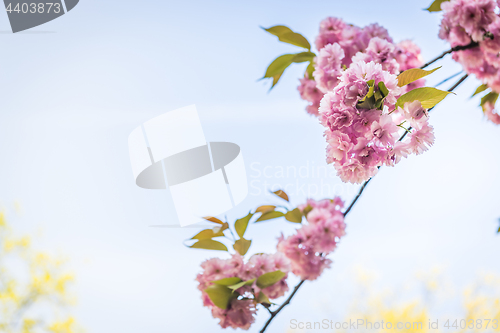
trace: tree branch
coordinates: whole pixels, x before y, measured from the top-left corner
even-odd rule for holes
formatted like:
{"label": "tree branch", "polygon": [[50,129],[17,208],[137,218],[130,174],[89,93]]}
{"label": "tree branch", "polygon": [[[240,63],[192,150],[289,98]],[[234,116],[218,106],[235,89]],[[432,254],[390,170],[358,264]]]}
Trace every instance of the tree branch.
{"label": "tree branch", "polygon": [[[354,199],[344,213],[344,218],[349,213],[357,201],[360,197],[364,190],[368,184],[372,179],[373,178],[371,178],[364,182],[355,198]],[[405,133],[407,133],[406,131]]]}
{"label": "tree branch", "polygon": [[283,308],[289,304],[291,300],[302,285],[306,280],[301,280],[301,282],[295,286],[294,290],[293,291],[284,303],[276,310],[272,312],[270,317],[260,332],[260,333],[264,333],[269,325],[272,321],[279,313]]}
{"label": "tree branch", "polygon": [[479,44],[476,42],[471,42],[470,44],[463,46],[460,45],[452,48],[447,51],[444,52],[440,55],[427,63],[420,67],[420,69],[423,69],[427,67],[448,54],[458,51],[470,49],[478,46]]}
{"label": "tree branch", "polygon": [[[307,280],[301,280],[301,282],[295,286],[293,291],[283,304],[275,311],[270,311],[270,317],[265,324],[260,333],[264,333],[274,318],[280,313],[283,308],[289,304],[299,289],[303,284]],[[364,182],[355,198],[348,207],[344,213],[344,218],[349,213],[362,194],[368,184],[373,178],[371,178]],[[451,92],[456,89],[459,85],[465,81],[469,74],[466,74],[458,80],[447,92]],[[423,67],[427,66],[448,53],[456,51],[452,49],[452,50],[445,52],[441,57],[437,58]],[[404,131],[406,132],[400,137],[399,141],[402,141],[408,132]],[[433,108],[429,109],[430,112]]]}

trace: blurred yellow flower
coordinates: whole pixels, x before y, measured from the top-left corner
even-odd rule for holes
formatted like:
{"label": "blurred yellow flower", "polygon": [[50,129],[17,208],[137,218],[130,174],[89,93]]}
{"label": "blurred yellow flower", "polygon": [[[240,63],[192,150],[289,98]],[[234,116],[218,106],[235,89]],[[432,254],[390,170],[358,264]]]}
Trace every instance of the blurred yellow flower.
{"label": "blurred yellow flower", "polygon": [[74,279],[73,275],[67,272],[65,266],[65,261],[34,249],[29,236],[16,237],[3,212],[0,212],[0,333],[73,333],[82,331],[78,327],[73,317],[65,314],[66,307],[70,304],[71,298],[67,293],[68,286]]}

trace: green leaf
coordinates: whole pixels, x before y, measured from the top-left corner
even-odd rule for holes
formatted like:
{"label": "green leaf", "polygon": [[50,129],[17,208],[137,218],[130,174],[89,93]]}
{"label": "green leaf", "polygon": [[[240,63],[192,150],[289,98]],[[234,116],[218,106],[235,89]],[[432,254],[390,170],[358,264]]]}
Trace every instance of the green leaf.
{"label": "green leaf", "polygon": [[379,90],[382,94],[383,96],[384,97],[388,96],[389,92],[389,91],[386,86],[384,82],[380,81],[378,84]]}
{"label": "green leaf", "polygon": [[272,212],[268,212],[261,215],[255,222],[259,222],[282,217],[286,214],[278,211],[270,211]]}
{"label": "green leaf", "polygon": [[374,85],[375,81],[374,80],[370,80],[366,82],[369,88],[369,89],[367,93],[363,98],[358,101],[357,106],[358,108],[365,109],[374,109],[376,100],[375,96],[375,89]]}
{"label": "green leaf", "polygon": [[307,215],[311,210],[312,212],[313,207],[309,205],[303,209],[303,215],[307,217]]}
{"label": "green leaf", "polygon": [[255,212],[256,213],[265,213],[271,211],[273,211],[276,207],[277,206],[269,205],[265,205],[258,207]]}
{"label": "green leaf", "polygon": [[484,112],[485,110],[484,104],[488,102],[495,104],[499,96],[499,94],[495,92],[490,92],[481,98],[481,102],[480,105],[482,108]]}
{"label": "green leaf", "polygon": [[190,239],[196,239],[201,240],[206,239],[210,239],[214,237],[217,237],[224,236],[223,232],[219,230],[218,232],[214,232],[214,230],[210,229],[206,229],[201,231],[193,237]]}
{"label": "green leaf", "polygon": [[474,93],[471,97],[472,97],[486,90],[487,88],[488,90],[488,86],[485,84],[480,85],[477,89],[476,89]]}
{"label": "green leaf", "polygon": [[288,196],[284,191],[280,190],[273,192],[272,193],[278,196],[284,200],[289,201],[289,197]]}
{"label": "green leaf", "polygon": [[314,57],[316,56],[315,53],[311,52],[300,52],[302,53],[297,53],[293,59],[294,64],[295,63],[308,62],[313,61]]}
{"label": "green leaf", "polygon": [[287,274],[279,270],[276,271],[267,273],[266,273],[258,277],[256,283],[259,288],[263,289],[267,287],[271,286],[283,279]]}
{"label": "green leaf", "polygon": [[274,76],[273,77],[273,82],[271,87],[270,90],[277,84],[283,73],[282,71],[281,73]]}
{"label": "green leaf", "polygon": [[212,302],[218,307],[225,310],[229,304],[232,299],[237,297],[237,295],[233,294],[231,289],[227,287],[222,285],[214,284],[205,289],[205,291],[208,295]]}
{"label": "green leaf", "polygon": [[247,240],[243,238],[242,238],[234,242],[233,248],[241,255],[245,255],[247,252],[252,242],[251,240]]}
{"label": "green leaf", "polygon": [[290,32],[294,32],[291,29],[285,26],[281,25],[277,25],[266,29],[267,28],[261,28],[268,32],[276,36],[279,36]]}
{"label": "green leaf", "polygon": [[446,1],[450,1],[448,0],[435,0],[426,10],[430,12],[437,12],[441,11],[441,4]]}
{"label": "green leaf", "polygon": [[[357,108],[362,109],[374,109],[376,104],[376,101],[374,96],[368,97],[365,96],[364,98],[357,103]],[[371,87],[370,89],[372,89]]]}
{"label": "green leaf", "polygon": [[226,222],[224,223],[220,226],[215,226],[217,227],[212,228],[213,232],[216,233],[223,232],[225,230],[229,229],[229,224]]}
{"label": "green leaf", "polygon": [[307,39],[305,37],[298,33],[293,32],[289,32],[278,37],[280,41],[297,46],[310,50],[311,46]]}
{"label": "green leaf", "polygon": [[306,74],[309,79],[314,80],[313,74],[314,70],[315,72],[314,61],[310,61],[309,65],[307,66],[305,74]]}
{"label": "green leaf", "polygon": [[[264,76],[264,78],[269,78],[274,77],[279,75],[280,76],[281,76],[285,69],[293,63],[293,58],[297,55],[293,54],[287,54],[280,56],[273,61],[268,67]],[[279,80],[279,78],[275,81]]]}
{"label": "green leaf", "polygon": [[435,88],[429,87],[424,87],[411,90],[403,95],[397,100],[396,107],[404,107],[404,104],[408,102],[412,102],[416,100],[421,101],[422,107],[428,109],[434,106],[443,100],[450,92],[440,90]]}
{"label": "green leaf", "polygon": [[420,79],[431,74],[435,71],[441,68],[442,67],[438,67],[436,68],[428,71],[423,69],[415,68],[409,69],[405,71],[398,75],[397,80],[398,78],[398,86],[401,87]]}
{"label": "green leaf", "polygon": [[249,222],[253,215],[254,214],[250,213],[248,215],[240,219],[236,220],[234,226],[237,233],[240,238],[241,238],[244,236],[244,232],[245,234]]}
{"label": "green leaf", "polygon": [[267,29],[263,28],[266,31],[278,37],[279,40],[283,42],[304,48],[310,50],[311,46],[307,39],[300,34],[294,32],[289,28],[285,26],[279,25]]}
{"label": "green leaf", "polygon": [[224,278],[219,280],[211,281],[213,283],[218,285],[227,286],[228,286],[230,289],[232,285],[239,283],[242,281],[240,278],[236,277],[232,277],[228,278]]}
{"label": "green leaf", "polygon": [[202,217],[206,220],[219,224],[223,225],[225,223],[220,220],[214,217],[208,216],[206,217]]}
{"label": "green leaf", "polygon": [[287,212],[285,215],[285,219],[291,222],[297,223],[301,223],[302,221],[302,215],[301,211],[297,208]]}
{"label": "green leaf", "polygon": [[256,302],[259,303],[271,304],[271,303],[268,297],[261,291],[260,291],[256,299]]}
{"label": "green leaf", "polygon": [[228,251],[227,247],[222,243],[211,239],[202,239],[190,246],[190,248],[194,248],[203,249],[213,250]]}
{"label": "green leaf", "polygon": [[252,285],[253,283],[256,279],[255,278],[247,281],[242,281],[236,284],[228,286],[228,287],[234,291],[244,286],[248,285]]}

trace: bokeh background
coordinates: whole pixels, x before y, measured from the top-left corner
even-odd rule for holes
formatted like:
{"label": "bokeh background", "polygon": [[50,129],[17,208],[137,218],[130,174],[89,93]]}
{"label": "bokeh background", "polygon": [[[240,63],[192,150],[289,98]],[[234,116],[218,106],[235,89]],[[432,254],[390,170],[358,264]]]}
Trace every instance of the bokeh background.
{"label": "bokeh background", "polygon": [[[290,67],[274,90],[268,93],[270,82],[260,81],[268,64],[277,56],[298,49],[282,43],[259,28],[283,23],[313,41],[323,18],[334,15],[359,26],[377,22],[387,28],[394,40],[413,39],[421,48],[427,61],[449,47],[437,37],[440,15],[424,12],[431,0],[402,1],[177,1],[83,0],[73,11],[54,21],[25,32],[12,35],[6,13],[0,13],[1,44],[0,107],[0,201],[8,212],[17,200],[23,207],[23,215],[15,218],[15,230],[31,233],[42,228],[44,236],[40,246],[69,256],[76,279],[75,290],[79,300],[73,312],[87,332],[221,332],[202,302],[194,280],[202,260],[227,253],[189,249],[182,244],[198,230],[151,226],[177,224],[177,217],[168,191],[143,190],[135,185],[129,162],[127,138],[132,129],[147,120],[176,108],[196,103],[207,140],[235,142],[241,146],[249,177],[250,195],[241,205],[227,213],[229,219],[239,218],[255,205],[274,202],[267,190],[286,186],[294,204],[302,203],[307,197],[322,198],[340,195],[349,202],[358,188],[341,182],[330,168],[327,177],[314,172],[326,168],[322,129],[316,119],[306,114],[296,88],[305,64]],[[436,145],[426,153],[401,162],[394,168],[383,168],[369,186],[347,220],[347,234],[332,257],[334,264],[317,282],[307,284],[272,325],[272,332],[285,331],[292,320],[340,319],[340,310],[356,296],[355,267],[367,269],[381,277],[375,288],[396,289],[420,272],[427,272],[437,265],[458,290],[484,272],[500,274],[498,263],[500,239],[496,234],[500,212],[498,189],[500,127],[484,120],[477,98],[469,99],[479,82],[469,79],[430,114],[436,133]],[[272,252],[280,232],[291,233],[294,226],[279,220],[250,227],[248,235],[255,239],[249,253]],[[444,67],[429,79],[430,85],[461,70],[449,57],[438,63]],[[260,329],[268,315],[262,310],[252,331]],[[275,175],[283,168],[302,170],[302,174]]]}

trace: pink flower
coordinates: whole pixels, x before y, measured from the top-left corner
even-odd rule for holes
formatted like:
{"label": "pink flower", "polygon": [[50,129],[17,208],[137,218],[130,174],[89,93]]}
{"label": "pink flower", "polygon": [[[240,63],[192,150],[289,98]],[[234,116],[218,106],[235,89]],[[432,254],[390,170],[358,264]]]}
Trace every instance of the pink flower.
{"label": "pink flower", "polygon": [[332,90],[338,83],[338,77],[341,73],[341,62],[344,57],[344,52],[338,43],[330,44],[321,49],[315,61],[315,70],[313,74],[318,89],[325,93],[326,92]]}
{"label": "pink flower", "polygon": [[385,164],[388,166],[393,166],[398,163],[399,163],[402,158],[407,158],[411,153],[410,148],[407,142],[398,142],[400,141],[396,142],[393,148],[390,152],[388,156],[388,162]]}
{"label": "pink flower", "polygon": [[490,102],[483,103],[484,113],[489,120],[495,124],[500,125],[500,114],[497,113],[494,109],[494,104]]}
{"label": "pink flower", "polygon": [[488,32],[494,37],[488,37],[484,39],[485,40],[480,43],[481,50],[486,53],[490,53],[497,54],[497,56],[500,51],[500,38],[497,36],[500,36],[500,19],[498,19],[488,27]]}
{"label": "pink flower", "polygon": [[[211,309],[213,317],[220,319],[219,325],[223,328],[227,327],[248,329],[254,321],[253,316],[256,312],[254,300],[247,298],[256,297],[261,291],[270,299],[280,298],[289,290],[286,280],[291,269],[291,261],[282,253],[278,252],[274,254],[259,254],[252,256],[245,264],[242,256],[238,254],[234,254],[230,259],[225,260],[214,258],[207,260],[201,264],[203,271],[197,275],[198,288],[202,293],[202,299],[203,305]],[[241,287],[235,291],[235,299],[229,304],[227,309],[222,309],[216,306],[205,291],[214,281],[226,278],[237,277],[244,281],[248,281],[257,278],[263,274],[277,271],[278,269],[286,274],[281,280],[274,284],[261,290],[258,287],[255,282],[251,285]]]}
{"label": "pink flower", "polygon": [[378,169],[377,167],[368,165],[364,165],[357,160],[354,159],[344,164],[335,165],[337,170],[338,174],[342,181],[357,184],[361,184],[372,177],[377,173]]}
{"label": "pink flower", "polygon": [[339,131],[333,131],[327,130],[325,133],[327,140],[328,144],[327,149],[327,154],[328,162],[331,163],[335,160],[343,160],[347,158],[347,153],[352,149],[353,145],[348,135]]}
{"label": "pink flower", "polygon": [[410,140],[408,144],[408,149],[417,155],[421,154],[429,149],[429,147],[433,145],[434,141],[434,134],[432,126],[431,126],[426,123],[424,123],[421,128],[418,128],[409,134]]}
{"label": "pink flower", "polygon": [[[441,7],[444,12],[442,30],[451,31],[456,27],[460,27],[475,41],[479,42],[483,40],[483,37],[489,25],[499,18],[494,11],[497,5],[494,0],[452,0],[442,3]],[[440,36],[446,37],[447,33],[443,32]]]}
{"label": "pink flower", "polygon": [[211,281],[217,280],[228,277],[228,273],[229,267],[226,260],[216,258],[212,258],[203,262],[200,266],[204,269],[203,273],[197,276],[197,280],[199,283],[199,289],[203,290],[211,284]]}
{"label": "pink flower", "polygon": [[308,223],[303,225],[295,234],[286,238],[280,237],[278,244],[278,251],[282,253],[290,260],[292,272],[296,275],[305,280],[313,280],[320,276],[324,269],[330,267],[331,261],[325,257],[335,249],[340,238],[345,235],[345,229],[344,216],[340,210],[343,204],[339,197],[332,200],[328,200],[316,201],[311,199],[307,200],[306,204],[299,206],[300,210],[310,209],[307,218]]}
{"label": "pink flower", "polygon": [[320,50],[327,45],[330,44],[336,43],[342,40],[342,35],[345,28],[347,26],[345,22],[339,18],[329,17],[320,22],[320,32],[316,40],[315,44],[317,49]]}
{"label": "pink flower", "polygon": [[360,38],[365,43],[363,44],[368,45],[371,39],[375,37],[386,40],[391,43],[393,42],[392,38],[389,35],[387,30],[376,23],[375,24],[371,24],[363,28],[361,34]]}
{"label": "pink flower", "polygon": [[383,70],[387,71],[393,74],[399,74],[399,64],[396,59],[396,46],[387,40],[377,37],[373,37],[369,42],[368,46],[364,52],[372,59],[369,61],[373,61],[382,65]]}
{"label": "pink flower", "polygon": [[382,115],[378,121],[374,121],[371,125],[371,130],[367,135],[369,139],[374,139],[384,145],[393,145],[397,138],[399,129],[395,123],[390,115]]}
{"label": "pink flower", "polygon": [[212,307],[212,313],[213,317],[219,319],[219,324],[222,328],[226,328],[230,327],[234,329],[239,328],[244,330],[248,330],[255,320],[254,315],[256,311],[254,303],[252,300],[233,300],[227,310],[224,310],[217,307]]}
{"label": "pink flower", "polygon": [[[381,64],[373,62],[368,63],[356,62],[342,73],[339,83],[334,90],[325,94],[320,104],[320,121],[326,128],[325,135],[327,142],[327,162],[333,164],[340,178],[345,182],[362,183],[375,175],[379,167],[385,164],[393,166],[405,155],[395,148],[397,139],[403,132],[397,125],[405,119],[412,123],[419,124],[427,121],[427,117],[423,118],[424,110],[413,105],[407,116],[401,108],[388,115],[388,110],[394,109],[396,100],[404,92],[397,84],[396,76],[383,69]],[[380,102],[379,109],[375,109],[375,102],[371,104],[374,109],[364,108],[358,103],[365,99],[370,87],[369,82],[374,88],[374,95],[381,96],[379,89],[380,82],[384,83],[387,95]],[[385,41],[375,38],[371,41],[374,54],[377,58],[386,51],[380,51],[387,47],[392,49]]]}
{"label": "pink flower", "polygon": [[257,277],[265,273],[271,272],[275,270],[274,267],[275,267],[273,257],[267,254],[256,254],[251,257],[245,265],[245,271],[251,271],[253,276],[251,277],[253,278]]}
{"label": "pink flower", "polygon": [[340,197],[335,197],[334,199],[330,200],[331,199],[326,199],[318,201],[312,199],[308,199],[305,204],[299,205],[298,208],[302,211],[309,207],[310,208],[326,209],[333,215],[339,215],[343,216],[343,215],[340,210],[344,205],[344,203]]}
{"label": "pink flower", "polygon": [[416,127],[426,122],[428,118],[428,111],[422,107],[421,102],[417,100],[405,103],[404,107],[403,109],[399,108],[400,113],[410,122],[411,126]]}
{"label": "pink flower", "polygon": [[420,48],[413,42],[409,40],[404,40],[396,45],[396,59],[399,64],[400,71],[404,71],[413,68],[417,68],[423,65],[424,63]]}
{"label": "pink flower", "polygon": [[324,95],[317,87],[315,81],[306,77],[301,79],[300,80],[300,85],[298,86],[298,90],[302,99],[307,101],[310,103],[306,108],[307,112],[313,115],[317,115],[320,102]]}
{"label": "pink flower", "polygon": [[453,59],[461,64],[466,72],[474,75],[493,90],[500,93],[500,59],[499,55],[500,49],[500,19],[498,15],[498,3],[493,0],[452,0],[443,2],[441,6],[444,12],[439,37],[448,41],[452,47],[459,45],[468,45],[473,41],[478,43],[480,47],[459,51],[453,53]]}

